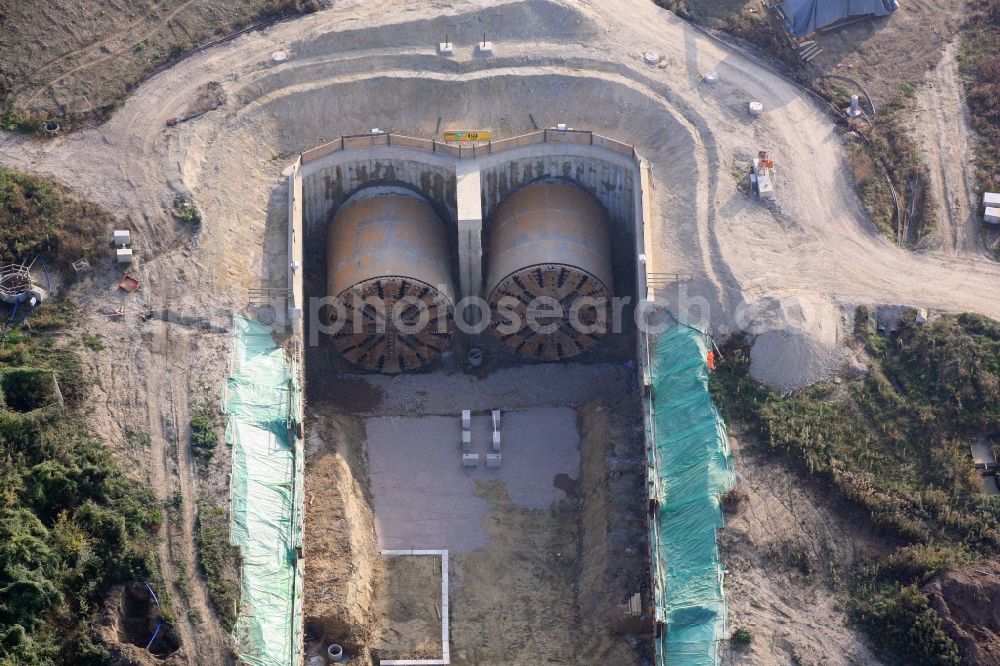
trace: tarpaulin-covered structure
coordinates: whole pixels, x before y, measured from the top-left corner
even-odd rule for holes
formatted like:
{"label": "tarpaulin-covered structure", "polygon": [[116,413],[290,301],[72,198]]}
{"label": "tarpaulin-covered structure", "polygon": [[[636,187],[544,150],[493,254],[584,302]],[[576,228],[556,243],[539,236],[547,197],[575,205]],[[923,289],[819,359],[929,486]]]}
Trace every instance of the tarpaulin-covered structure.
{"label": "tarpaulin-covered structure", "polygon": [[736,483],[725,426],[709,394],[707,357],[711,342],[702,331],[677,323],[660,336],[650,351],[650,390],[646,396],[647,437],[651,444],[647,451],[656,508],[650,519],[656,621],[659,627],[656,646],[656,666],[715,666],[719,663],[718,642],[725,635],[727,607],[723,590],[723,572],[716,541],[716,531],[724,525],[720,497]]}
{"label": "tarpaulin-covered structure", "polygon": [[796,37],[802,37],[850,18],[868,16],[886,16],[894,12],[898,6],[897,0],[785,0],[775,7],[781,15],[789,32]]}
{"label": "tarpaulin-covered structure", "polygon": [[302,629],[302,567],[298,556],[302,543],[302,498],[303,476],[301,444],[296,425],[300,412],[301,393],[296,365],[276,342],[265,325],[237,316],[232,373],[227,386],[225,404],[229,417],[226,437],[234,452],[231,485],[232,511],[232,538],[242,552],[241,603],[234,633],[242,663],[252,666],[295,666],[299,664]]}

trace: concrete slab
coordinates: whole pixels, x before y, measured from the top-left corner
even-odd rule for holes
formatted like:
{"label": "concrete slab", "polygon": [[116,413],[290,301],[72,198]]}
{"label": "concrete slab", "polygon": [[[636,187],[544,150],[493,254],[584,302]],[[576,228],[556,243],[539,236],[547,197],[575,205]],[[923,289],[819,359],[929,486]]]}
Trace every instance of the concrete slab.
{"label": "concrete slab", "polygon": [[[575,410],[564,407],[505,412],[503,425],[505,442],[502,468],[462,468],[460,444],[461,422],[452,416],[398,417],[376,417],[366,421],[368,467],[374,501],[376,530],[381,549],[447,549],[459,555],[489,544],[489,536],[481,526],[488,509],[487,502],[476,496],[476,481],[499,480],[504,484],[513,503],[532,509],[546,509],[567,495],[553,484],[556,475],[579,478],[579,442]],[[492,422],[489,415],[472,417],[473,452],[485,454],[491,447]]]}

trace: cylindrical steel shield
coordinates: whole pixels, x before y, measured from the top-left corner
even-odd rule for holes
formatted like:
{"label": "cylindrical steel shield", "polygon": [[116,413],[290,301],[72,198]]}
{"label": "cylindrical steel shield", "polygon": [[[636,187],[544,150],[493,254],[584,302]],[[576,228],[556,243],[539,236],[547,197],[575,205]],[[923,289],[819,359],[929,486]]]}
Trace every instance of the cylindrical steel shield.
{"label": "cylindrical steel shield", "polygon": [[613,292],[612,247],[610,224],[603,206],[585,191],[567,184],[546,182],[527,186],[511,194],[499,207],[488,229],[488,287],[493,326],[505,344],[524,356],[545,360],[557,360],[572,357],[591,347],[608,332]]}
{"label": "cylindrical steel shield", "polygon": [[338,329],[332,334],[335,348],[350,361],[368,369],[391,373],[418,368],[433,359],[448,346],[454,328],[453,291],[447,229],[427,202],[414,196],[393,193],[376,195],[347,203],[338,210],[329,226],[327,241],[327,293],[336,300],[328,310],[328,322]]}

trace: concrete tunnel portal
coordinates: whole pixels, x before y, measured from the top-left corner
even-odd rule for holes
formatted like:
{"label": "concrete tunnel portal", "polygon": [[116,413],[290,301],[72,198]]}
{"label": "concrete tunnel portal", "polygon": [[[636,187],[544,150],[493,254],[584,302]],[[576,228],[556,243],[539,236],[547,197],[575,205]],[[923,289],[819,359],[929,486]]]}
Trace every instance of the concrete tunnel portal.
{"label": "concrete tunnel portal", "polygon": [[[344,359],[371,372],[396,373],[422,368],[450,349],[460,331],[456,330],[456,307],[467,297],[485,298],[488,336],[519,358],[543,361],[567,360],[597,347],[610,330],[615,285],[630,284],[627,265],[634,257],[635,207],[620,203],[633,201],[634,174],[611,173],[599,156],[565,155],[566,146],[533,146],[531,156],[456,161],[451,175],[441,176],[440,157],[406,154],[402,162],[373,150],[353,165],[345,160],[355,150],[332,153],[341,160],[334,169],[315,169],[323,176],[322,193],[345,193],[341,200],[326,206],[327,225],[306,221],[316,237],[325,232],[325,296],[335,301],[323,318],[326,324],[340,324],[332,335],[333,346]],[[424,173],[412,166],[423,158],[431,162]],[[600,181],[600,188],[585,181],[587,172]],[[308,177],[305,173],[306,209],[310,209]],[[623,220],[622,207],[631,215]]]}

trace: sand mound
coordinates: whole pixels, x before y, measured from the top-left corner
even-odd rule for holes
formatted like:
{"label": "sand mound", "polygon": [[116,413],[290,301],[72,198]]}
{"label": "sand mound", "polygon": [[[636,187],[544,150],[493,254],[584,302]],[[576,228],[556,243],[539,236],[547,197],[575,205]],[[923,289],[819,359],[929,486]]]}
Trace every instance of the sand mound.
{"label": "sand mound", "polygon": [[751,323],[747,330],[757,335],[751,350],[751,375],[760,381],[783,390],[798,389],[828,377],[836,367],[839,354],[839,316],[832,304],[819,300],[805,300],[801,298],[767,299],[751,306]]}

